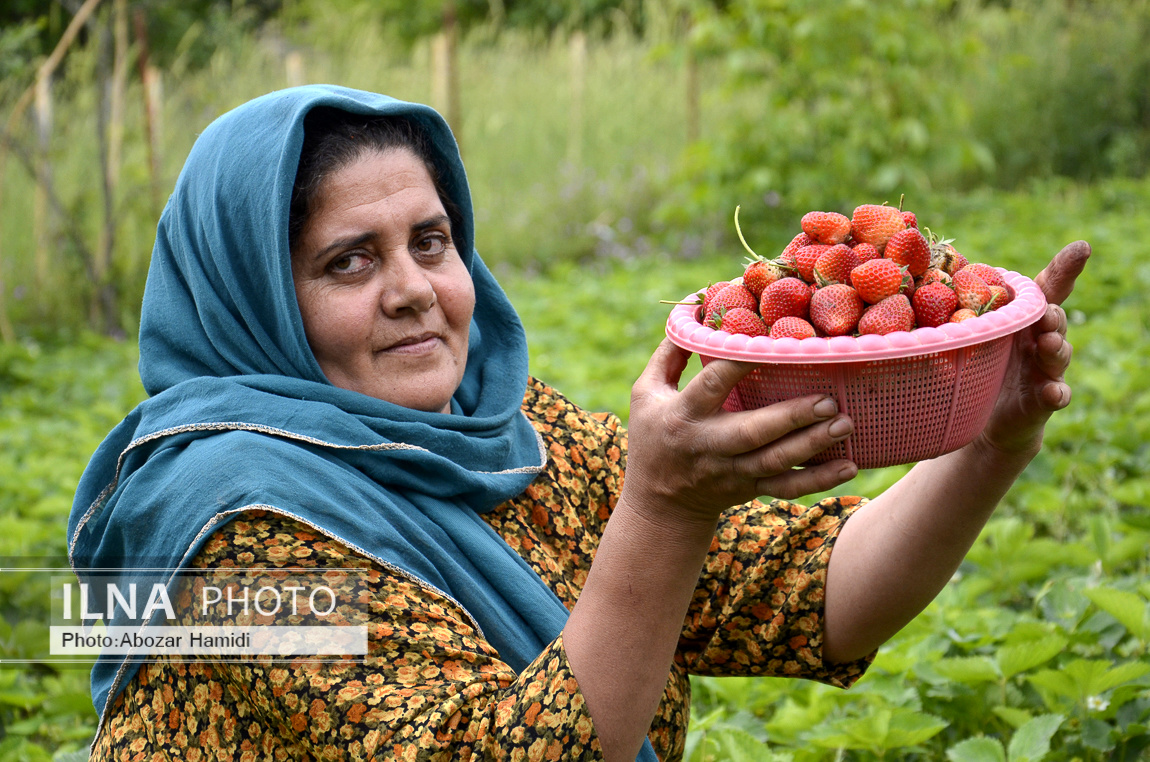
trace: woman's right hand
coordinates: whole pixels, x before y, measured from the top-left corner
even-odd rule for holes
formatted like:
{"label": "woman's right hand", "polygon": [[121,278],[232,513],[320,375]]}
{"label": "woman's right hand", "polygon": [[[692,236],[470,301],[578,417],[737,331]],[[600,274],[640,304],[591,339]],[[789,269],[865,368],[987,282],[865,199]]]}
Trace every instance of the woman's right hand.
{"label": "woman's right hand", "polygon": [[664,340],[633,387],[628,438],[628,457],[621,494],[606,526],[587,580],[564,630],[564,648],[587,703],[607,761],[634,760],[662,696],[685,617],[721,512],[760,495],[791,498],[833,488],[858,473],[855,464],[842,460],[808,467],[797,467],[851,433],[850,420],[837,414],[830,399],[818,396],[799,398],[760,409],[733,413],[721,408],[734,385],[754,368],[753,364],[719,360],[710,363],[680,391],[678,386],[691,354]]}
{"label": "woman's right hand", "polygon": [[762,495],[787,499],[831,489],[857,475],[856,464],[843,459],[799,468],[810,458],[849,436],[854,429],[849,418],[838,414],[832,398],[816,395],[797,398],[758,409],[732,413],[721,408],[732,388],[755,367],[753,363],[713,360],[680,391],[678,385],[691,354],[665,339],[632,389],[627,468],[622,492],[632,509],[655,512],[650,518],[680,519],[690,524],[713,523],[723,510]]}

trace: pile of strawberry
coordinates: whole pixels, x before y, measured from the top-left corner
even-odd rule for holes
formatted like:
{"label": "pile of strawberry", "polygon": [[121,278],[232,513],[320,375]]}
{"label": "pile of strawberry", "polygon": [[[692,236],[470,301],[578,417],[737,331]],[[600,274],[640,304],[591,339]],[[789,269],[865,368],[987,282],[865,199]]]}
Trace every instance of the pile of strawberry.
{"label": "pile of strawberry", "polygon": [[738,208],[735,213],[735,225],[743,245],[751,255],[741,278],[709,285],[702,298],[701,323],[733,334],[768,335],[774,338],[882,334],[966,320],[1008,303],[1011,296],[999,271],[989,265],[969,262],[949,242],[922,235],[915,214],[885,205],[864,204],[855,209],[851,218],[836,212],[811,211],[802,217],[800,232],[775,259],[765,259],[752,252],[738,227]]}

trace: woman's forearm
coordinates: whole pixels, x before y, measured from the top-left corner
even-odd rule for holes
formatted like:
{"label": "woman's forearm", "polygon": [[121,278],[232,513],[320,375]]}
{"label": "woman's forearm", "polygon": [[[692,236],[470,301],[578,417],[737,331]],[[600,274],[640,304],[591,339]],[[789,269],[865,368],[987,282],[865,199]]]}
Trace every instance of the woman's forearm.
{"label": "woman's forearm", "polygon": [[715,529],[715,522],[701,521],[693,526],[655,520],[656,512],[642,510],[621,498],[607,525],[585,585],[563,631],[564,644],[571,667],[590,711],[606,760],[635,760],[663,695],[684,619]]}
{"label": "woman's forearm", "polygon": [[980,439],[954,452],[916,465],[906,476],[854,514],[846,523],[834,547],[827,572],[824,657],[829,662],[849,661],[870,653],[897,632],[926,607],[951,578],[1003,496],[1037,451],[1007,455],[991,447]]}

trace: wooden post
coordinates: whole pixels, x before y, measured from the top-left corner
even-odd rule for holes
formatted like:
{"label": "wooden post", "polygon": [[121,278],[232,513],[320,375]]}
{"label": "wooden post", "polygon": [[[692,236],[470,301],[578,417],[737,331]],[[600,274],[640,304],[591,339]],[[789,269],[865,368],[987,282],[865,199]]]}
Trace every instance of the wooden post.
{"label": "wooden post", "polygon": [[306,80],[305,75],[303,56],[299,51],[289,51],[285,58],[285,73],[288,86],[293,87],[304,84]]}
{"label": "wooden post", "polygon": [[118,184],[122,158],[122,149],[124,130],[124,119],[130,39],[127,0],[113,0],[113,21],[114,55],[109,107],[108,164],[108,179],[110,187],[115,190]]}
{"label": "wooden post", "polygon": [[449,0],[444,5],[442,30],[433,37],[431,43],[432,84],[431,93],[432,106],[443,115],[451,128],[462,151],[461,130],[462,115],[459,90],[457,58],[458,36],[458,26],[454,2]]}
{"label": "wooden post", "polygon": [[698,59],[691,45],[690,34],[692,23],[690,16],[686,14],[685,19],[685,107],[686,135],[688,144],[698,141],[701,135],[701,119],[699,69]]}
{"label": "wooden post", "polygon": [[587,45],[585,32],[578,30],[572,34],[569,44],[570,74],[570,100],[568,132],[567,160],[576,170],[582,166],[583,129],[583,107],[585,91],[587,60]]}
{"label": "wooden post", "polygon": [[49,154],[52,120],[51,75],[44,77],[39,77],[35,83],[34,114],[36,133],[35,172],[36,184],[33,200],[33,252],[35,283],[38,298],[42,298],[47,285],[50,250],[52,246],[51,240],[47,190],[52,181],[51,167]]}
{"label": "wooden post", "polygon": [[[26,111],[50,80],[52,75],[78,34],[80,29],[95,10],[100,0],[86,0],[77,11],[49,56],[39,67],[35,84],[24,91],[9,114],[0,146],[0,203],[3,195],[6,162],[15,128]],[[0,281],[0,338],[7,342],[15,341],[15,335],[4,307],[4,285]],[[47,192],[44,190],[43,207],[47,208]],[[0,230],[0,249],[5,237]]]}
{"label": "wooden post", "polygon": [[133,14],[133,26],[139,50],[137,58],[137,64],[142,84],[150,177],[151,197],[153,213],[158,215],[162,207],[160,195],[159,104],[161,98],[159,73],[148,61],[149,52],[146,19],[143,8],[137,5]]}

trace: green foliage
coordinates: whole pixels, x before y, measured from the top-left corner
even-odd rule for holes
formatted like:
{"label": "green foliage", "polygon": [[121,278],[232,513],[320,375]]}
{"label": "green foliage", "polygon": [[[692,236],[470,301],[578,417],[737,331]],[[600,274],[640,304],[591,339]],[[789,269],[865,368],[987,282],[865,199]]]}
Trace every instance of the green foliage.
{"label": "green foliage", "polygon": [[723,63],[725,97],[734,106],[721,131],[691,151],[682,168],[686,181],[663,213],[678,219],[699,217],[749,198],[763,198],[785,216],[815,208],[848,212],[861,200],[897,202],[899,192],[914,198],[934,191],[970,189],[984,183],[1013,188],[1034,178],[1142,176],[1150,165],[1150,102],[1145,85],[1150,59],[1144,40],[1150,31],[1150,6],[1143,0],[1112,3],[1029,0],[998,4],[959,0],[837,1],[735,0],[721,11],[700,5],[691,39],[695,51]]}

